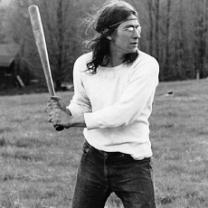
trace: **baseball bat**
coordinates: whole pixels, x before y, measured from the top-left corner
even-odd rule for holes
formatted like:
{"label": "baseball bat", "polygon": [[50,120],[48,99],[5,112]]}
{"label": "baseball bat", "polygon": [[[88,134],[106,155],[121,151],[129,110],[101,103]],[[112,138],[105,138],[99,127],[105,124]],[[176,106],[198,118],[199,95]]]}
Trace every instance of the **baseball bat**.
{"label": "baseball bat", "polygon": [[42,24],[41,18],[38,6],[34,5],[30,5],[32,6],[29,6],[30,21],[31,21],[33,32],[36,44],[41,61],[43,69],[47,84],[48,89],[51,96],[55,96],[55,92],[51,72],[48,55],[46,44],[45,37]]}
{"label": "baseball bat", "polygon": [[[30,5],[28,9],[30,17],[31,25],[32,23],[32,28],[36,44],[41,61],[48,89],[50,96],[56,96],[53,81],[49,61],[47,49],[44,32],[43,28],[40,14],[39,9],[37,5]],[[63,126],[57,125],[53,127],[55,127],[57,131],[59,131],[63,129]]]}

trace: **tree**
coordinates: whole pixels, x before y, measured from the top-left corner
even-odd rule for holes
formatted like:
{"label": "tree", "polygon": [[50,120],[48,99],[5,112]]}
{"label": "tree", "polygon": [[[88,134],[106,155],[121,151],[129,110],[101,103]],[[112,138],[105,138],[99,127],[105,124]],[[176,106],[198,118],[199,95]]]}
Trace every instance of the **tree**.
{"label": "tree", "polygon": [[78,24],[79,18],[77,18],[76,11],[79,9],[75,8],[75,0],[47,0],[43,1],[33,0],[13,0],[10,10],[11,11],[8,15],[8,29],[7,34],[12,34],[12,39],[16,42],[20,44],[21,48],[19,56],[22,59],[26,60],[31,67],[35,74],[40,80],[44,80],[44,78],[40,63],[40,59],[36,48],[31,26],[28,15],[28,6],[33,3],[39,6],[44,29],[51,67],[52,73],[56,88],[58,89],[61,87],[61,83],[65,81],[72,81],[72,70],[74,61],[81,52],[80,42],[80,37],[77,32],[78,28],[79,30]]}
{"label": "tree", "polygon": [[[19,53],[16,59],[16,63],[19,67],[17,68],[25,71],[25,65],[30,64],[30,57],[35,57],[34,54],[34,48],[31,42],[33,38],[32,36],[31,29],[28,25],[28,19],[27,8],[29,4],[29,1],[20,0],[16,1],[17,0],[12,0],[8,8],[6,8],[10,11],[5,13],[5,20],[6,18],[5,25],[5,29],[4,33],[7,38],[9,42],[13,42],[17,43],[20,47]],[[23,72],[28,74],[30,73],[28,70],[27,72]],[[35,63],[39,61],[34,60],[34,64]],[[20,74],[20,71],[16,72]],[[31,66],[33,65],[32,63]]]}
{"label": "tree", "polygon": [[[173,1],[169,0],[127,0],[139,11],[139,17],[142,27],[142,31],[140,45],[140,49],[156,57],[160,65],[160,80],[169,80],[193,78],[198,74],[202,77],[206,77],[208,73],[208,0],[177,0]],[[94,13],[103,2],[102,0],[87,0],[83,1],[79,0],[11,0],[12,2],[9,12],[6,19],[8,28],[5,36],[12,36],[13,40],[21,45],[20,58],[26,60],[36,75],[37,76],[44,79],[39,56],[35,44],[28,15],[27,7],[33,3],[38,4],[41,13],[53,76],[57,88],[60,88],[62,82],[72,80],[72,72],[73,64],[77,57],[85,51],[83,47],[83,40],[89,39],[91,34],[85,34],[82,22],[88,15],[88,13]]]}
{"label": "tree", "polygon": [[163,76],[167,77],[169,73],[170,65],[170,56],[171,58],[170,49],[170,25],[171,15],[170,17],[171,13],[170,15],[171,9],[171,0],[167,0],[167,11],[166,26],[166,48],[165,46],[166,50],[165,63],[164,69],[165,67],[165,73],[164,71],[165,75]]}
{"label": "tree", "polygon": [[[178,19],[176,27],[176,39],[177,41],[175,43],[176,56],[175,57],[176,65],[175,74],[174,72],[175,77],[173,78],[185,78],[185,68],[183,64],[183,59],[185,50],[183,34],[184,28],[183,18],[184,20],[183,11],[184,9],[182,0],[179,0],[178,6],[179,16],[178,14]],[[182,69],[184,70],[181,70]]]}
{"label": "tree", "polygon": [[5,37],[3,33],[2,29],[3,25],[2,27],[3,23],[3,16],[4,10],[2,9],[0,9],[0,42],[4,42],[4,39]]}
{"label": "tree", "polygon": [[76,46],[78,41],[76,32],[77,28],[73,25],[76,25],[76,22],[74,13],[75,9],[74,8],[73,1],[65,0],[59,0],[47,1],[48,0],[41,2],[40,6],[42,12],[45,29],[46,38],[48,43],[48,48],[52,71],[53,71],[53,75],[56,87],[58,90],[61,86],[61,83],[67,79],[72,81],[72,66],[74,59],[74,55],[78,51]]}
{"label": "tree", "polygon": [[79,23],[79,18],[77,18],[76,12],[79,8],[76,8],[76,2],[73,0],[47,0],[40,2],[39,6],[42,12],[42,20],[43,18],[45,32],[48,48],[52,71],[55,83],[57,89],[61,88],[61,83],[64,81],[72,81],[72,70],[74,61],[81,52],[80,42],[80,35],[78,34],[79,26],[78,21]]}
{"label": "tree", "polygon": [[195,37],[194,41],[195,45],[195,68],[196,76],[197,80],[199,78],[207,77],[208,73],[205,68],[206,52],[207,51],[206,42],[207,36],[206,38],[207,30],[207,0],[200,0],[195,6],[197,13],[198,13],[195,18]]}
{"label": "tree", "polygon": [[147,3],[148,12],[149,16],[148,14],[149,18],[149,42],[150,40],[149,45],[149,53],[153,55],[154,53],[154,30],[155,32],[154,28],[155,30],[154,19],[154,15],[155,11],[154,4],[154,0],[148,0]]}
{"label": "tree", "polygon": [[155,25],[155,55],[158,60],[160,57],[160,48],[159,50],[160,42],[160,0],[155,0],[155,22],[156,20]]}

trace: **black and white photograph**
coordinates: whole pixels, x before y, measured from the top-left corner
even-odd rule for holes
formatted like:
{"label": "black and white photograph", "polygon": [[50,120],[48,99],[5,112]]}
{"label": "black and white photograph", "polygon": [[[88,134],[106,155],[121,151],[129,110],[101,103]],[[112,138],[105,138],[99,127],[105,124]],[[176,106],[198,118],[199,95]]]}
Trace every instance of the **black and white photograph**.
{"label": "black and white photograph", "polygon": [[208,208],[208,44],[208,0],[0,0],[0,208]]}

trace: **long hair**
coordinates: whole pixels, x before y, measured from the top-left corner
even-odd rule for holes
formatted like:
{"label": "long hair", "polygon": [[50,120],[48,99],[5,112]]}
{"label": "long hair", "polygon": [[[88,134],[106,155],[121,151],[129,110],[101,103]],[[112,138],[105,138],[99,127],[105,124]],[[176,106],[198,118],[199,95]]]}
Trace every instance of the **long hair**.
{"label": "long hair", "polygon": [[[91,61],[87,63],[87,70],[93,73],[96,73],[97,67],[100,66],[107,66],[110,60],[110,42],[111,41],[106,38],[113,33],[118,26],[128,18],[132,14],[137,17],[138,16],[136,10],[128,3],[124,1],[119,0],[107,2],[96,14],[95,18],[94,19],[94,29],[97,33],[95,37],[89,42],[90,49],[92,50],[92,59]],[[138,51],[133,53],[125,54],[123,57],[123,63],[129,64],[134,62],[138,55]]]}

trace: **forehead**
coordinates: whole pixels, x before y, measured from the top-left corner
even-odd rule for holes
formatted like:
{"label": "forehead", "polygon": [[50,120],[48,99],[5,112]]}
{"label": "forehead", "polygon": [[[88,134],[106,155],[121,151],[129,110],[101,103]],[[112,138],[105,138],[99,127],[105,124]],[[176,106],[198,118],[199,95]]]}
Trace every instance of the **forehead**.
{"label": "forehead", "polygon": [[139,22],[137,17],[133,16],[131,19],[131,17],[129,18],[124,22],[119,25],[118,28],[124,28],[130,26],[139,25]]}

